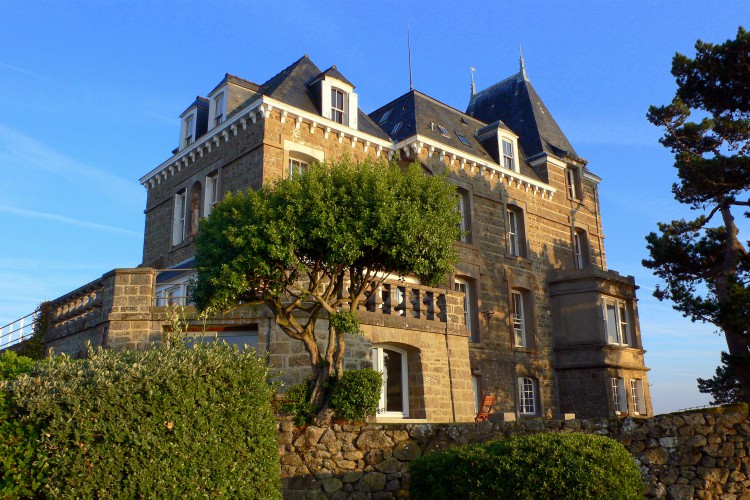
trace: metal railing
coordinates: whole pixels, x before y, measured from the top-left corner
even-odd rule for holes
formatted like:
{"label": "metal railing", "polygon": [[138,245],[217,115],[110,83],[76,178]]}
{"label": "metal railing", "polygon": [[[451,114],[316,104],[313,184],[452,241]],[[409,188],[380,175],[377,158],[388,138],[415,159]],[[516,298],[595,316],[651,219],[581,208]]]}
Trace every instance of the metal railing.
{"label": "metal railing", "polygon": [[38,312],[33,312],[6,325],[0,327],[0,349],[4,349],[19,343],[29,338],[33,335],[35,317]]}

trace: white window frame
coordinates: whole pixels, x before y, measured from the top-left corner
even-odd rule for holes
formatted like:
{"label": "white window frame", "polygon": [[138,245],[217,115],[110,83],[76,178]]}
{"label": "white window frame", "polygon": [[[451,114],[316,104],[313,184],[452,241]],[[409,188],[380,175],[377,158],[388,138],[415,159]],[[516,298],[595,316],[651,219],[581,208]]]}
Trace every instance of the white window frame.
{"label": "white window frame", "polygon": [[501,138],[501,143],[503,163],[503,167],[512,171],[516,171],[515,162],[514,145],[514,141],[507,138]]}
{"label": "white window frame", "polygon": [[528,416],[533,415],[539,415],[537,402],[538,390],[538,385],[536,379],[529,377],[520,377],[517,379],[518,387],[518,402],[519,414]]}
{"label": "white window frame", "polygon": [[219,171],[215,171],[206,176],[205,181],[204,206],[204,217],[208,217],[219,200]]}
{"label": "white window frame", "polygon": [[187,147],[194,143],[195,139],[195,134],[196,118],[195,114],[191,114],[184,118],[184,126],[185,130],[183,138],[183,147]]}
{"label": "white window frame", "polygon": [[615,345],[630,346],[632,341],[630,314],[628,309],[627,302],[605,297],[602,304],[602,312],[605,325],[605,339],[609,345]]}
{"label": "white window frame", "polygon": [[481,380],[481,376],[472,374],[472,390],[474,398],[474,403],[475,409],[474,411],[475,415],[478,414],[482,404],[482,395],[481,391],[482,387]]}
{"label": "white window frame", "polygon": [[461,293],[464,293],[464,319],[466,327],[470,335],[470,341],[479,341],[478,328],[478,325],[474,325],[474,319],[476,312],[476,303],[474,299],[474,281],[469,279],[456,277],[454,280],[454,290]]}
{"label": "white window frame", "polygon": [[226,93],[222,92],[214,98],[214,126],[218,126],[225,121],[225,115],[226,101],[225,94]]}
{"label": "white window frame", "polygon": [[507,211],[508,231],[507,229],[508,249],[508,253],[513,256],[522,257],[526,254],[522,246],[525,242],[521,241],[523,218],[523,212],[518,208],[514,206],[508,206]]}
{"label": "white window frame", "polygon": [[571,199],[579,199],[578,185],[576,172],[573,167],[568,167],[566,170],[566,174],[568,186],[568,194]]}
{"label": "white window frame", "polygon": [[[371,353],[373,364],[373,369],[379,371],[383,374],[383,381],[377,413],[377,417],[392,418],[408,418],[409,414],[409,410],[408,363],[408,355],[405,350],[389,345],[378,345],[372,347]],[[385,374],[383,354],[384,349],[396,352],[401,355],[401,376],[402,398],[402,412],[394,411],[386,411],[386,402],[387,372]]]}
{"label": "white window frame", "polygon": [[524,306],[524,292],[517,290],[511,290],[512,314],[512,324],[514,336],[514,345],[517,347],[528,347],[527,330],[527,315]]}
{"label": "white window frame", "polygon": [[458,202],[458,210],[461,217],[460,219],[459,226],[460,232],[459,241],[463,243],[471,243],[471,220],[470,213],[469,192],[461,188],[457,188]]}
{"label": "white window frame", "polygon": [[176,193],[174,199],[173,223],[172,238],[172,245],[174,246],[183,242],[186,237],[186,225],[187,203],[187,189],[183,189]]}
{"label": "white window frame", "polygon": [[[347,124],[346,120],[347,116],[346,110],[347,104],[347,93],[341,89],[336,87],[331,87],[331,120],[340,124]],[[337,107],[337,99],[340,94],[341,98],[341,108]]]}
{"label": "white window frame", "polygon": [[309,163],[304,160],[296,158],[290,156],[289,161],[289,177],[293,179],[296,175],[300,175],[305,173],[309,167]]}
{"label": "white window frame", "polygon": [[613,406],[616,414],[622,414],[627,413],[628,407],[627,396],[625,386],[625,382],[623,378],[613,377],[615,378],[611,378],[611,390]]}
{"label": "white window frame", "polygon": [[630,379],[630,394],[633,411],[634,415],[646,414],[645,401],[643,391],[643,381],[640,379]]}

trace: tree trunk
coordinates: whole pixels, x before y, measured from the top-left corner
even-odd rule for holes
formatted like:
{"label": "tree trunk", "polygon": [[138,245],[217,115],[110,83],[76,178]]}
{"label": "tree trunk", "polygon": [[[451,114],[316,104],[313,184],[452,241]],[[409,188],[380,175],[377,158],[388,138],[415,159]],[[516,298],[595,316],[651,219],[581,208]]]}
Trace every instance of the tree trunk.
{"label": "tree trunk", "polygon": [[729,350],[731,366],[735,369],[736,375],[742,387],[743,400],[750,405],[750,392],[747,390],[750,389],[750,351],[748,348],[748,341],[747,336],[743,333],[737,333],[724,330],[725,336]]}

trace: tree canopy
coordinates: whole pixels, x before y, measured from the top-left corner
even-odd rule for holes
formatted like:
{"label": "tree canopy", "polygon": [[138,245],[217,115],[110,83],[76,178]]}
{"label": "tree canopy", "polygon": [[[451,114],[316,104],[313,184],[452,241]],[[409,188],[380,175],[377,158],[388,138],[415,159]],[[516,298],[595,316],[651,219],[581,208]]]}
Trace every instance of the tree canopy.
{"label": "tree canopy", "polygon": [[[676,78],[677,90],[672,102],[665,106],[650,106],[648,120],[666,130],[660,142],[674,153],[678,182],[672,186],[675,199],[701,214],[690,220],[678,220],[659,224],[659,233],[651,233],[646,237],[651,258],[642,262],[665,282],[653,294],[658,298],[672,300],[675,308],[694,321],[714,323],[724,334],[729,348],[728,362],[735,367],[747,402],[750,391],[750,260],[735,221],[736,210],[749,206],[750,172],[750,35],[740,27],[736,37],[720,44],[697,41],[695,58],[677,53],[672,60],[672,75]],[[698,120],[690,120],[694,113]]]}
{"label": "tree canopy", "polygon": [[721,352],[721,364],[716,368],[715,375],[709,379],[697,378],[699,392],[707,394],[711,394],[713,398],[710,404],[715,405],[722,405],[740,402],[744,399],[742,389],[739,383],[734,366],[729,363],[729,354],[726,352]]}
{"label": "tree canopy", "polygon": [[[254,191],[228,196],[202,221],[195,241],[197,277],[191,288],[192,299],[199,309],[226,310],[240,303],[258,303],[267,305],[282,331],[305,345],[316,382],[312,398],[319,407],[324,403],[324,385],[328,378],[341,374],[345,344],[343,334],[360,332],[356,311],[388,276],[416,275],[424,284],[435,285],[445,279],[457,257],[453,245],[458,237],[460,216],[454,187],[442,176],[429,176],[416,162],[404,170],[394,163],[367,159],[358,163],[346,157],[340,161],[313,165],[304,173]],[[330,319],[327,339],[318,338],[315,328],[317,321]]]}

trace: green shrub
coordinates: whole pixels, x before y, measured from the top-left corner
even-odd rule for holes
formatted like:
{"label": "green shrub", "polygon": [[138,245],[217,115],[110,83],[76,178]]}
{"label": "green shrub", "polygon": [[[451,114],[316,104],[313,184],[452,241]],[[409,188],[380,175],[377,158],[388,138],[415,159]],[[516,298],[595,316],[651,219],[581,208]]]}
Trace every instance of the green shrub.
{"label": "green shrub", "polygon": [[178,341],[171,345],[135,351],[93,350],[84,361],[61,356],[51,363],[40,364],[31,376],[21,377],[7,388],[17,406],[17,415],[23,425],[41,424],[44,428],[39,441],[39,453],[44,457],[36,462],[31,475],[46,471],[44,482],[36,492],[38,496],[69,498],[173,498],[178,497],[281,498],[275,420],[269,403],[274,389],[266,382],[267,368],[264,362],[225,343],[201,344],[191,348]]}
{"label": "green shrub", "polygon": [[470,499],[501,498],[535,499],[552,498],[588,499],[593,498],[622,499],[643,499],[644,487],[642,478],[632,457],[621,444],[607,437],[580,433],[561,434],[549,433],[512,437],[506,440],[459,447],[426,455],[413,462],[410,468],[410,494],[412,498],[449,499],[461,498]]}
{"label": "green shrub", "polygon": [[283,412],[291,416],[295,425],[302,426],[311,422],[314,416],[315,410],[315,406],[309,402],[314,382],[311,378],[301,383],[290,387],[284,395],[284,400],[280,407]]}
{"label": "green shrub", "polygon": [[32,497],[44,480],[45,470],[34,465],[39,459],[39,439],[41,426],[40,422],[22,422],[18,417],[18,409],[13,398],[9,394],[8,384],[20,376],[31,372],[37,362],[30,358],[18,355],[11,351],[5,351],[0,356],[0,381],[4,381],[0,387],[0,498],[17,498]]}
{"label": "green shrub", "polygon": [[336,417],[348,420],[364,421],[366,417],[375,415],[379,402],[382,384],[382,374],[375,370],[367,368],[358,370],[345,371],[340,378],[332,382],[331,399],[330,405]]}

